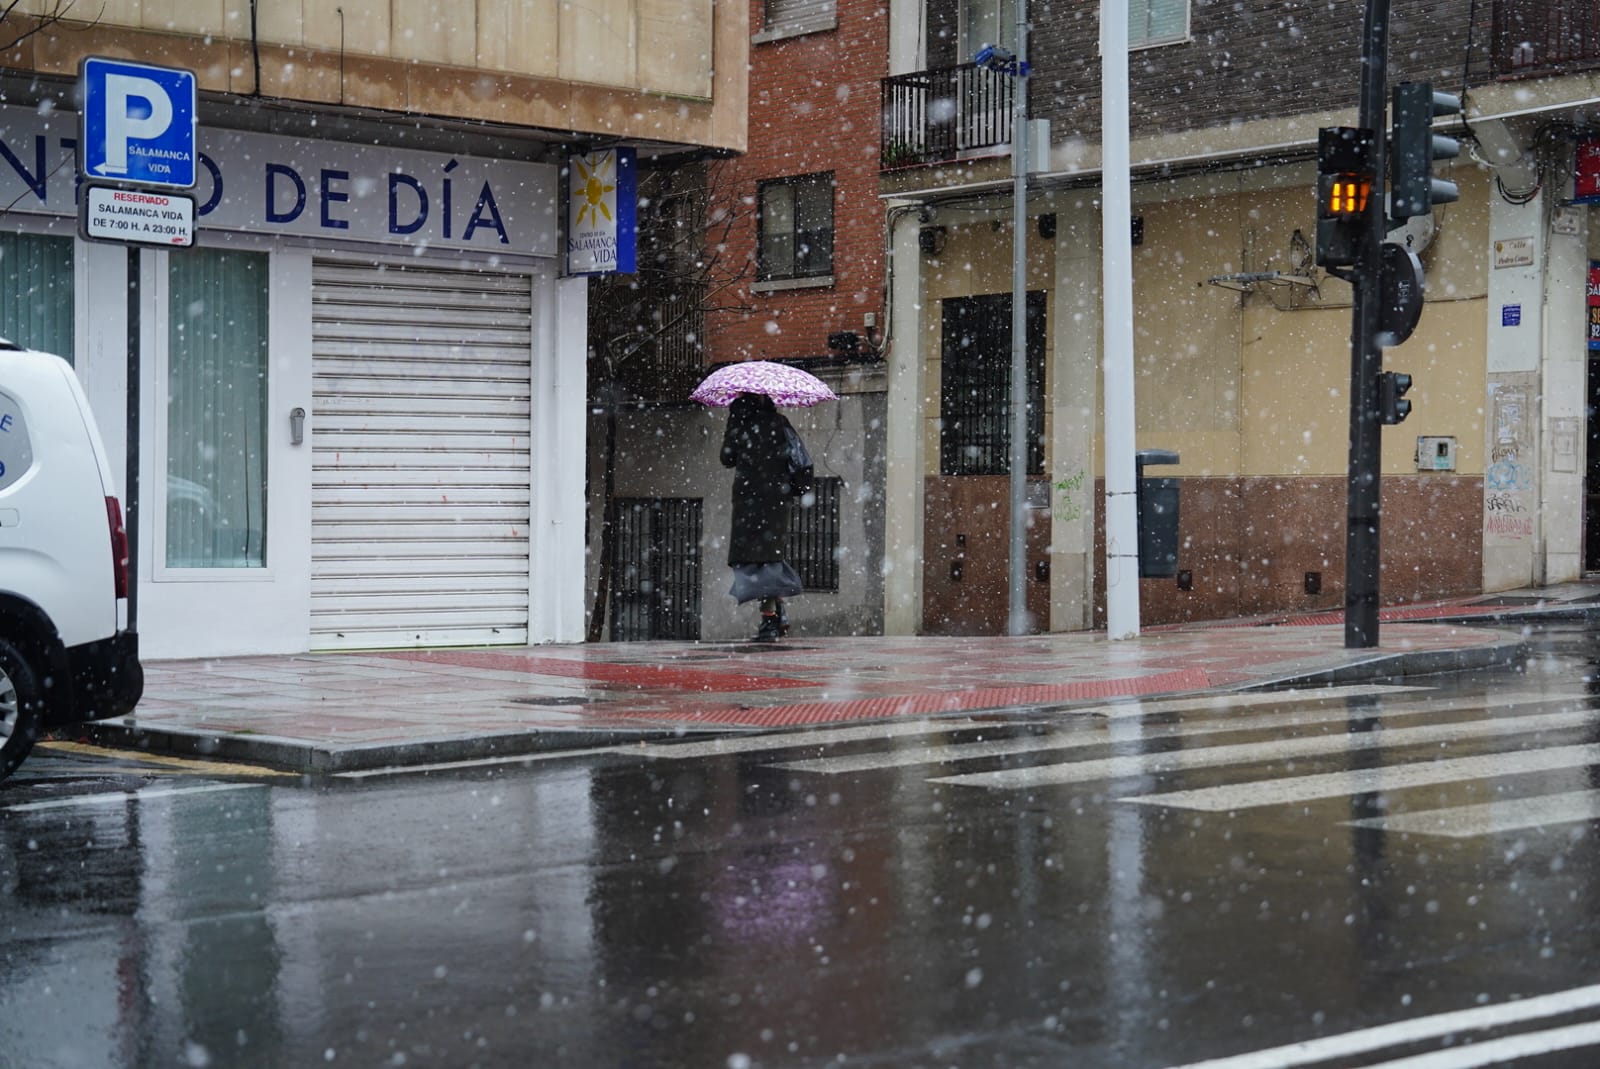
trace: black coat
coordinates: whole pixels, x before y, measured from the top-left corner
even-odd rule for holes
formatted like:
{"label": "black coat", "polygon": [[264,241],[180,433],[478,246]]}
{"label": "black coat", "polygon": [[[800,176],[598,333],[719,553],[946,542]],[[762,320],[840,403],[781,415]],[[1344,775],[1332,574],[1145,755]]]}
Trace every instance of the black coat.
{"label": "black coat", "polygon": [[732,565],[767,563],[784,559],[787,542],[790,492],[786,431],[791,429],[788,421],[767,397],[745,394],[735,399],[729,410],[729,417],[721,449],[721,464],[734,469],[728,563]]}

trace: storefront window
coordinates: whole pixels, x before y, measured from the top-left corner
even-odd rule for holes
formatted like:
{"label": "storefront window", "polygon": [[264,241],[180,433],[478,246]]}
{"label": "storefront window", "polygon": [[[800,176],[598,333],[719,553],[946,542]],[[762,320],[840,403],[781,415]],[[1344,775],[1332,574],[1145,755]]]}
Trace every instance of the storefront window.
{"label": "storefront window", "polygon": [[198,248],[170,253],[166,518],[166,564],[174,568],[259,568],[265,566],[268,259],[266,254]]}
{"label": "storefront window", "polygon": [[69,237],[16,233],[0,233],[0,335],[24,347],[59,354],[71,363],[74,352],[74,241]]}

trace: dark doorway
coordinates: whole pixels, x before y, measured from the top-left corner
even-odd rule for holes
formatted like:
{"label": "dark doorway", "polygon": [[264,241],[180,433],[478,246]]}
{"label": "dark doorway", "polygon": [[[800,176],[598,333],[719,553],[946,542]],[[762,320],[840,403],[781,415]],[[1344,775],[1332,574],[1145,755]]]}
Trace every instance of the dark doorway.
{"label": "dark doorway", "polygon": [[702,503],[701,499],[623,498],[616,501],[617,554],[612,577],[612,637],[614,641],[640,641],[656,639],[700,639]]}
{"label": "dark doorway", "polygon": [[[926,480],[924,525],[923,632],[950,635],[1005,634],[1009,615],[1011,294],[992,294],[943,300],[940,390],[940,474]],[[1042,291],[1027,293],[1027,462],[1031,499],[1042,507],[1030,509],[1027,537],[1027,607],[1037,632],[1048,627],[1049,589],[1049,493],[1043,474],[1045,393],[1046,299]]]}

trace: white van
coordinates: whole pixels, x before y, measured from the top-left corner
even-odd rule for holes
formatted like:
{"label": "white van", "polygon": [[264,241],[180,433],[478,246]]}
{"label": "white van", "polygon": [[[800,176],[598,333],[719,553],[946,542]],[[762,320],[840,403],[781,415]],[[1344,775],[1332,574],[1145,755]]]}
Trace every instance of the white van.
{"label": "white van", "polygon": [[26,350],[0,338],[0,779],[12,773],[26,756],[41,731],[127,713],[137,704],[144,686],[135,633],[127,628],[128,540],[107,457],[83,391],[72,368],[58,356]]}

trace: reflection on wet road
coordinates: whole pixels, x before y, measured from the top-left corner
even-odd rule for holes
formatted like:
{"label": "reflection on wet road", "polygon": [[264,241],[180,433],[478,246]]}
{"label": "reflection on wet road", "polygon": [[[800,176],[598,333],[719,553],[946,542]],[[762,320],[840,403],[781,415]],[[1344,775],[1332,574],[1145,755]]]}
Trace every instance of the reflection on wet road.
{"label": "reflection on wet road", "polygon": [[1212,698],[644,746],[453,772],[325,781],[158,783],[55,797],[0,791],[0,887],[7,905],[0,949],[0,1065],[50,1066],[869,1066],[1278,1067],[1600,1065],[1600,870],[1592,845],[1600,804],[1599,644],[1579,629],[1551,632],[1526,670],[1223,699]]}

